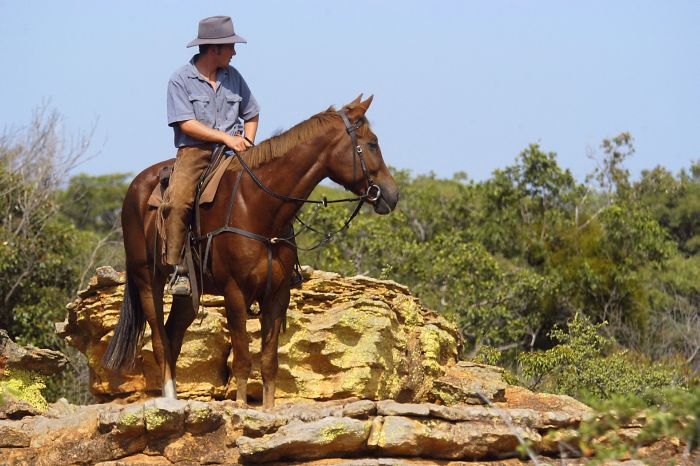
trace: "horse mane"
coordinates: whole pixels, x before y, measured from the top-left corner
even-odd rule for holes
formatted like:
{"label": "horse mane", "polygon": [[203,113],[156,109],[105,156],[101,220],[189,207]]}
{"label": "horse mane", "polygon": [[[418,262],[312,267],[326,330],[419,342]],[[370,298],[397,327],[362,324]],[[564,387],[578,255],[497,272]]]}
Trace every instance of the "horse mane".
{"label": "horse mane", "polygon": [[[332,125],[339,117],[335,108],[332,106],[326,110],[312,116],[306,120],[299,123],[288,130],[280,134],[265,140],[241,154],[243,159],[250,168],[256,168],[270,161],[281,157],[295,146],[310,140],[317,135]],[[229,168],[235,171],[241,168],[240,163],[234,158]]]}
{"label": "horse mane", "polygon": [[[295,146],[308,141],[332,125],[339,118],[338,111],[331,105],[328,109],[310,117],[282,133],[265,140],[241,154],[244,161],[252,170],[270,161],[281,157]],[[358,130],[358,134],[363,134],[370,129],[369,121],[363,116],[365,123]],[[236,171],[242,168],[238,160],[234,158],[229,166],[230,170]],[[356,107],[354,102],[345,106],[340,110],[347,111]]]}

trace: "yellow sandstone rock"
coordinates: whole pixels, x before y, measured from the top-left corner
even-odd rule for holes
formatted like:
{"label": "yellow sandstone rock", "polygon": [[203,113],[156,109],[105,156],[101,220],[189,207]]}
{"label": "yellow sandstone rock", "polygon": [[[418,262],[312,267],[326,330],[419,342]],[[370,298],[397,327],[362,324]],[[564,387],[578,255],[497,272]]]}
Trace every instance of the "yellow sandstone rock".
{"label": "yellow sandstone rock", "polygon": [[[322,400],[355,397],[367,399],[397,399],[405,401],[426,400],[434,379],[444,375],[446,366],[455,365],[461,341],[456,326],[420,304],[407,288],[394,282],[360,276],[345,278],[333,273],[314,271],[301,289],[293,290],[287,317],[287,330],[280,335],[277,398]],[[67,306],[68,316],[58,331],[72,345],[86,355],[90,369],[90,389],[103,402],[115,398],[137,399],[147,394],[158,394],[160,390],[159,374],[150,343],[150,329],[146,330],[143,349],[132,370],[119,373],[107,371],[100,362],[118,319],[123,293],[124,276],[102,270],[78,299]],[[221,297],[204,295],[198,316],[186,334],[181,355],[177,363],[177,390],[181,398],[207,399],[233,398],[236,386],[230,370],[232,357]],[[253,374],[250,382],[249,397],[259,400],[262,392],[259,361],[260,349],[260,321],[251,317],[248,322],[251,349],[254,359]],[[170,297],[166,296],[165,306],[166,318],[169,310]]]}

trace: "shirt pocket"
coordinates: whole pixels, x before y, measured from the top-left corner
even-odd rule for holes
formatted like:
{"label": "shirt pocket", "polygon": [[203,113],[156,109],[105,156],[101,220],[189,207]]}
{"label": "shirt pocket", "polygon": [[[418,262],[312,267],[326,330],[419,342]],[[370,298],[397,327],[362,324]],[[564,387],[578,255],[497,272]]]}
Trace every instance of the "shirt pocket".
{"label": "shirt pocket", "polygon": [[226,107],[225,112],[225,119],[227,122],[236,121],[238,120],[240,112],[240,107],[242,100],[242,96],[233,93],[231,94],[225,94],[225,103]]}
{"label": "shirt pocket", "polygon": [[190,95],[189,98],[192,104],[195,115],[196,120],[201,122],[206,125],[211,127],[213,124],[213,117],[212,112],[210,108],[210,97],[205,95]]}

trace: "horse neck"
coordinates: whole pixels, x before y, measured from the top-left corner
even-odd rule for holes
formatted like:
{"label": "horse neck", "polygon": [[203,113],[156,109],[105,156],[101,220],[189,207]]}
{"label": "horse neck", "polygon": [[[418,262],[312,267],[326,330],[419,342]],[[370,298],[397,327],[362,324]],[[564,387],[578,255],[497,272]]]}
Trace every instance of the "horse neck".
{"label": "horse neck", "polygon": [[[327,157],[335,145],[339,131],[329,131],[309,142],[297,145],[284,155],[258,167],[254,171],[262,183],[274,192],[283,195],[303,199],[307,199],[313,190],[328,174],[326,164]],[[248,183],[245,192],[246,204],[254,203],[256,209],[260,209],[260,217],[269,219],[268,228],[277,232],[289,225],[302,204],[298,202],[283,201],[269,195],[253,183]]]}

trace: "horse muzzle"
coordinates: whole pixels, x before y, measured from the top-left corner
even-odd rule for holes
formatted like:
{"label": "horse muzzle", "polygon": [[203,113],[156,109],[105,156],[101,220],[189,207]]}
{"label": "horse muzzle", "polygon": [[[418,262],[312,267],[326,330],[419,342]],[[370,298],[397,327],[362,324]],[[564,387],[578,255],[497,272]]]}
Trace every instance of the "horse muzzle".
{"label": "horse muzzle", "polygon": [[381,215],[386,215],[393,211],[397,204],[398,203],[399,193],[397,189],[391,189],[385,186],[383,187],[379,184],[374,184],[367,190],[367,201],[372,204],[375,212]]}

